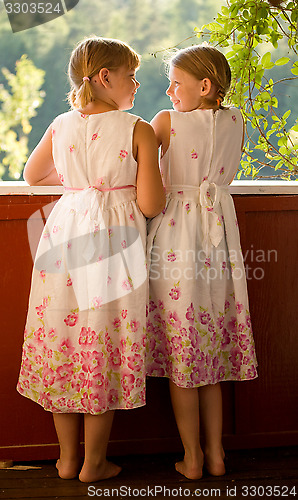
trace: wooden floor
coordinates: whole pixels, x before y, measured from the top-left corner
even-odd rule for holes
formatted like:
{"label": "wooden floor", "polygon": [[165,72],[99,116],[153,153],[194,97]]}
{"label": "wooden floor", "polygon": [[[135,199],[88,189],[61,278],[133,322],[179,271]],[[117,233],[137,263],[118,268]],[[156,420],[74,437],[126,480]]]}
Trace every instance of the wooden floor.
{"label": "wooden floor", "polygon": [[117,478],[87,485],[81,483],[77,480],[62,480],[57,475],[54,462],[31,463],[25,465],[38,466],[42,468],[24,471],[14,470],[0,470],[0,499],[34,499],[43,500],[48,499],[113,498],[125,499],[140,498],[185,498],[189,497],[208,498],[254,498],[258,499],[279,497],[293,499],[298,498],[298,447],[253,450],[229,451],[226,458],[227,474],[221,478],[216,478],[206,475],[199,481],[188,481],[175,471],[174,463],[181,456],[173,454],[167,454],[118,457],[113,460],[124,468]]}

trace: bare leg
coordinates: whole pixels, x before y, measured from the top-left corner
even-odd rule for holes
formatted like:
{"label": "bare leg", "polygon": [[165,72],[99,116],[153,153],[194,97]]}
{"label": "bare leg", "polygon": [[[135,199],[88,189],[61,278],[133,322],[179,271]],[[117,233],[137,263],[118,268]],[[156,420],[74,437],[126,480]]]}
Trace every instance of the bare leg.
{"label": "bare leg", "polygon": [[177,425],[184,448],[185,451],[184,460],[175,464],[176,470],[189,479],[198,479],[202,477],[203,457],[203,453],[200,445],[199,424],[199,405],[198,390],[189,388],[181,388],[177,386],[170,380],[170,391],[172,403]]}
{"label": "bare leg", "polygon": [[80,433],[81,415],[77,413],[54,413],[53,417],[56,430],[60,446],[60,458],[57,462],[56,467],[57,467],[59,476],[64,479],[74,479],[78,474],[80,466]]}
{"label": "bare leg", "polygon": [[99,415],[84,414],[85,436],[85,459],[79,478],[83,482],[92,482],[113,477],[117,475],[121,471],[120,467],[106,460],[106,453],[114,415],[114,411],[110,411]]}
{"label": "bare leg", "polygon": [[199,388],[200,414],[201,421],[205,436],[205,447],[204,451],[206,468],[211,475],[218,476],[225,474],[224,455],[224,451],[222,445],[222,397],[220,384],[204,386]]}

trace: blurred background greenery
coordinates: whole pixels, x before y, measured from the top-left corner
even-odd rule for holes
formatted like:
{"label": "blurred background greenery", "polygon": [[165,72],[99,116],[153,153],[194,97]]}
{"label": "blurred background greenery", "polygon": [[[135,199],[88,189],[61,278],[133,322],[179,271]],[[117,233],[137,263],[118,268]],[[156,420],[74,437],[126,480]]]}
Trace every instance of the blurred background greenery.
{"label": "blurred background greenery", "polygon": [[[163,60],[169,48],[180,47],[202,42],[196,36],[195,28],[211,22],[215,19],[222,6],[226,4],[225,0],[152,0],[80,0],[76,7],[65,15],[42,25],[21,32],[13,33],[3,4],[0,0],[0,69],[5,68],[12,73],[16,73],[16,63],[25,53],[37,69],[44,70],[44,82],[41,86],[42,92],[35,100],[29,126],[25,123],[25,131],[22,122],[16,128],[16,133],[20,139],[24,134],[28,136],[28,155],[31,152],[54,117],[70,108],[65,98],[69,89],[67,77],[67,67],[70,54],[75,44],[86,36],[95,35],[123,39],[142,55],[142,65],[137,77],[141,84],[132,112],[149,121],[161,108],[171,108],[169,100],[165,93],[168,83],[164,71]],[[298,114],[298,84],[290,81],[276,89],[282,114],[291,107],[294,124]],[[9,171],[7,166],[2,167],[2,180],[20,179],[17,166]],[[0,90],[7,87],[7,73],[0,71]],[[284,76],[284,68],[274,68],[276,80]],[[2,115],[2,125],[7,116],[8,111]],[[33,72],[30,77],[33,82],[35,77]],[[23,161],[23,152],[18,161]],[[0,133],[1,131],[1,113],[0,115]],[[284,51],[289,50],[285,44]]]}

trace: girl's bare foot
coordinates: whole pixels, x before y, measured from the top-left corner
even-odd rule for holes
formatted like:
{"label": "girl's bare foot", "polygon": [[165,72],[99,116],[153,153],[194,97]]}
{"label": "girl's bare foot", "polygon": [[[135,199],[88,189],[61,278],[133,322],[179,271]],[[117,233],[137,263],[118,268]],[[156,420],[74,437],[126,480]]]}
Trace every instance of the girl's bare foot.
{"label": "girl's bare foot", "polygon": [[213,475],[214,476],[221,476],[225,474],[226,473],[224,461],[225,456],[224,451],[223,449],[216,453],[209,453],[205,451],[205,466],[209,474]]}
{"label": "girl's bare foot", "polygon": [[93,482],[110,478],[117,476],[121,472],[122,468],[112,463],[105,460],[105,462],[98,465],[84,463],[84,464],[80,473],[79,476],[80,481],[86,483]]}
{"label": "girl's bare foot", "polygon": [[79,472],[80,466],[80,462],[76,459],[72,461],[71,460],[67,461],[63,461],[59,458],[56,463],[56,469],[57,467],[59,477],[63,479],[73,479],[77,477]]}
{"label": "girl's bare foot", "polygon": [[194,459],[191,459],[185,455],[183,461],[178,462],[174,465],[176,470],[187,478],[193,480],[199,479],[201,478],[203,474],[202,470],[203,466],[203,454],[199,455]]}

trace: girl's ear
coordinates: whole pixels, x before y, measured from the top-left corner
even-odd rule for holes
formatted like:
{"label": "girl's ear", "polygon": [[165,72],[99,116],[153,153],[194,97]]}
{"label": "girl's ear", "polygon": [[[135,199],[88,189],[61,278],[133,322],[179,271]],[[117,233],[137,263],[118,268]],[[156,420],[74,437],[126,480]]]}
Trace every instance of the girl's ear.
{"label": "girl's ear", "polygon": [[103,68],[99,71],[98,76],[99,80],[102,85],[106,88],[110,86],[110,72],[107,68]]}
{"label": "girl's ear", "polygon": [[210,93],[212,85],[212,83],[209,78],[204,78],[201,82],[201,96],[206,96]]}

